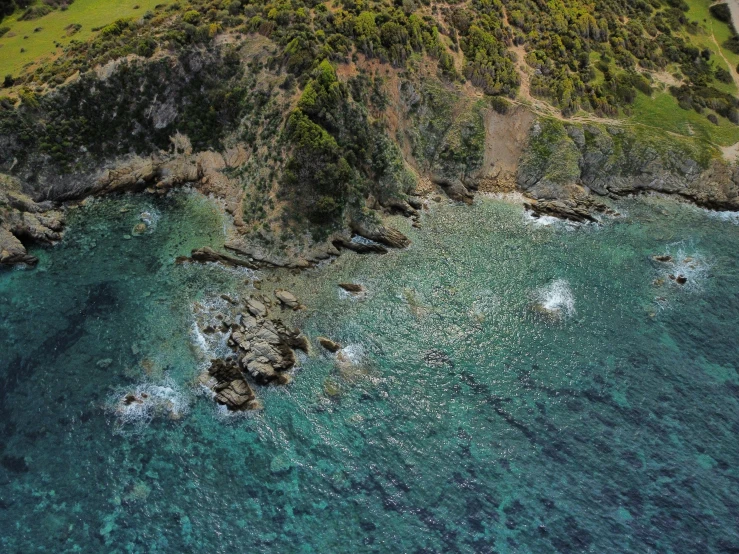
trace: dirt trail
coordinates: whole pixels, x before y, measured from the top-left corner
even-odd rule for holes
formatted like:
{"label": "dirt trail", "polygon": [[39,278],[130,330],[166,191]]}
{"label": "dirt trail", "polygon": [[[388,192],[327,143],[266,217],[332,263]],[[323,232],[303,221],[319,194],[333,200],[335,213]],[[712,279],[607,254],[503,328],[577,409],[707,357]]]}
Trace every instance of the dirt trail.
{"label": "dirt trail", "polygon": [[[510,100],[513,104],[527,106],[536,114],[554,118],[566,122],[595,123],[616,126],[622,126],[626,124],[623,120],[608,118],[603,118],[593,115],[582,115],[566,117],[559,110],[549,103],[534,97],[531,93],[530,80],[530,75],[531,69],[526,62],[526,52],[523,45],[513,46],[509,47],[509,50],[515,53],[517,59],[516,66],[520,79],[519,93],[516,100]],[[508,17],[507,11],[504,7],[504,21],[507,26],[511,27]]]}
{"label": "dirt trail", "polygon": [[[723,51],[717,40],[713,31],[713,24],[711,21],[711,38],[718,50],[719,54],[728,67],[733,80],[739,92],[739,75],[737,72],[737,68],[732,65],[727,59],[724,55]],[[731,11],[732,15],[732,20],[735,20],[739,15],[739,6],[735,6]],[[731,7],[733,2],[729,2],[728,4],[731,9]],[[736,21],[734,24],[736,25]]]}
{"label": "dirt trail", "polygon": [[623,120],[608,118],[604,118],[593,115],[581,115],[566,117],[559,110],[549,103],[535,97],[531,94],[530,85],[530,73],[531,69],[527,64],[525,60],[526,52],[523,46],[513,46],[509,49],[514,52],[518,58],[517,63],[517,68],[520,78],[520,85],[518,99],[510,101],[514,104],[519,105],[526,105],[535,113],[546,116],[555,118],[566,122],[597,123],[616,126],[622,126],[626,124]]}

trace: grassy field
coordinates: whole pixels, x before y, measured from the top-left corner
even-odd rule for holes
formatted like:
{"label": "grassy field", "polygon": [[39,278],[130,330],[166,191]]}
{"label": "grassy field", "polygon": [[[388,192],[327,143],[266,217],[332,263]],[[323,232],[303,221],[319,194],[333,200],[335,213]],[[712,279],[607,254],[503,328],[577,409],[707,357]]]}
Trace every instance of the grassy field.
{"label": "grassy field", "polygon": [[[148,10],[153,10],[155,6],[169,3],[170,0],[77,0],[65,11],[55,11],[43,17],[30,21],[17,21],[22,12],[17,12],[0,23],[0,27],[9,27],[10,31],[0,38],[0,79],[7,74],[15,76],[32,67],[61,53],[63,47],[73,40],[87,41],[95,34],[92,29],[102,27],[120,18],[141,17]],[[70,36],[68,28],[76,23],[82,26],[78,33]]]}
{"label": "grassy field", "polygon": [[664,131],[698,139],[702,139],[719,146],[727,146],[739,142],[739,127],[724,118],[719,118],[719,126],[714,125],[704,115],[699,114],[692,110],[688,111],[680,108],[675,98],[668,93],[655,93],[652,98],[639,93],[633,108],[633,116],[629,119],[632,123],[644,125]]}
{"label": "grassy field", "polygon": [[[632,109],[631,122],[641,124],[668,132],[704,140],[716,145],[727,146],[739,142],[739,126],[735,125],[724,118],[720,117],[718,126],[711,123],[704,114],[684,110],[679,107],[676,99],[666,92],[657,92],[650,98],[640,93]],[[709,12],[710,0],[687,0],[690,9],[687,15],[689,19],[698,22],[702,31],[695,35],[685,35],[688,40],[700,48],[707,48],[713,52],[712,59],[716,66],[727,68],[723,57],[735,68],[739,62],[739,56],[720,46],[732,35],[728,25],[713,18]],[[711,86],[728,93],[735,95],[739,92],[734,84],[727,84],[714,81]],[[711,37],[715,35],[716,43]]]}
{"label": "grassy field", "polygon": [[[709,7],[713,3],[709,0],[686,0],[690,8],[687,14],[688,19],[695,21],[701,26],[702,32],[696,35],[689,35],[685,33],[687,39],[700,48],[707,48],[713,52],[712,58],[717,67],[727,69],[724,57],[735,69],[739,63],[739,55],[735,54],[721,45],[732,36],[729,25],[717,20],[709,14]],[[735,85],[715,82],[711,85],[718,89],[736,95],[738,91]],[[715,38],[715,43],[712,37],[712,33]]]}

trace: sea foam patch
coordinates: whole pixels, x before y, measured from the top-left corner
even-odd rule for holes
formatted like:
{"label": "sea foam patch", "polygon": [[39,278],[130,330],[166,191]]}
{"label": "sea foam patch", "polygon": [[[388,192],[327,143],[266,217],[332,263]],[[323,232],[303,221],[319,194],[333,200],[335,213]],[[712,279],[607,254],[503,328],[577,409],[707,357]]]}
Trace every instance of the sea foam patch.
{"label": "sea foam patch", "polygon": [[227,343],[229,333],[224,330],[224,317],[227,319],[235,317],[237,311],[234,305],[222,296],[213,295],[203,300],[194,303],[191,308],[193,321],[190,332],[192,342],[206,363],[213,358],[225,358],[232,352]]}
{"label": "sea foam patch", "polygon": [[131,388],[117,390],[110,396],[106,407],[108,412],[116,417],[117,431],[122,432],[126,431],[133,432],[141,431],[145,427],[156,417],[166,417],[173,420],[178,420],[185,416],[189,411],[190,402],[189,395],[174,382],[169,376],[159,382],[143,381]]}
{"label": "sea foam patch", "polygon": [[682,243],[669,246],[665,254],[654,256],[653,259],[657,267],[658,276],[653,283],[657,286],[669,285],[674,288],[691,292],[696,292],[701,290],[710,271],[710,262],[700,253],[692,249],[686,250]]}
{"label": "sea foam patch", "polygon": [[575,313],[575,299],[569,284],[565,279],[557,279],[537,290],[535,296],[534,310],[550,317],[560,319],[571,316]]}
{"label": "sea foam patch", "polygon": [[739,211],[716,211],[712,210],[702,209],[703,212],[710,218],[728,222],[735,225],[739,225]]}

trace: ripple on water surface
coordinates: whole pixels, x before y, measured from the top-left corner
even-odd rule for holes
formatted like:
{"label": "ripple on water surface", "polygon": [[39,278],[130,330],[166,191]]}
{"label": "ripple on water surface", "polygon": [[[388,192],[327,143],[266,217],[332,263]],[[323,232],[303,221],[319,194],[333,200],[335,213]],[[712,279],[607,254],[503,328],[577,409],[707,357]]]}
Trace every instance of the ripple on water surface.
{"label": "ripple on water surface", "polygon": [[[201,333],[229,303],[221,297],[246,294],[253,276],[210,265],[172,263],[195,247],[223,244],[223,223],[210,202],[192,193],[156,200],[138,197],[98,201],[72,215],[66,240],[56,248],[42,251],[39,270],[0,273],[0,526],[3,551],[160,552],[721,552],[739,548],[736,521],[739,449],[735,436],[739,425],[736,328],[739,321],[739,273],[735,255],[739,226],[689,207],[654,198],[624,203],[623,218],[595,226],[531,225],[516,203],[482,199],[470,207],[437,205],[418,231],[399,218],[395,223],[414,240],[410,248],[378,257],[349,254],[300,276],[278,271],[276,285],[292,290],[309,310],[282,315],[311,337],[328,336],[345,347],[334,356],[315,344],[288,388],[258,388],[265,410],[236,418],[224,416],[195,386],[198,371],[224,347],[219,333]],[[337,283],[361,283],[367,291],[362,297],[342,295]],[[670,311],[655,309],[655,297],[669,301]],[[671,282],[670,273],[686,275],[685,287]],[[669,254],[672,266],[654,258]],[[536,305],[557,317],[543,317]],[[132,232],[142,222],[148,232]]]}

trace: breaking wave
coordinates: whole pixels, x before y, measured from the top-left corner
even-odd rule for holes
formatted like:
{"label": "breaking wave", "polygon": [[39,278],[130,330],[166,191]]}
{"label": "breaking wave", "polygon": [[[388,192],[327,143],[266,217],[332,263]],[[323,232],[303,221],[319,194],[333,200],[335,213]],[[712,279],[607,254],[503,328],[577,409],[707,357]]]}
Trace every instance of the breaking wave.
{"label": "breaking wave", "polygon": [[536,301],[535,308],[539,311],[547,315],[557,317],[569,317],[575,313],[575,301],[574,296],[568,282],[563,279],[557,279],[546,286],[539,289],[536,294]]}
{"label": "breaking wave", "polygon": [[659,285],[667,284],[673,287],[692,292],[701,290],[710,270],[711,264],[698,252],[689,253],[683,248],[676,244],[677,248],[670,248],[665,256],[670,259],[661,261],[655,258],[658,268],[658,277],[654,284]]}
{"label": "breaking wave", "polygon": [[176,384],[171,378],[167,377],[161,382],[144,381],[131,388],[118,389],[109,398],[106,409],[116,417],[117,431],[141,432],[155,417],[166,417],[172,420],[179,420],[189,412],[190,402],[189,395]]}

